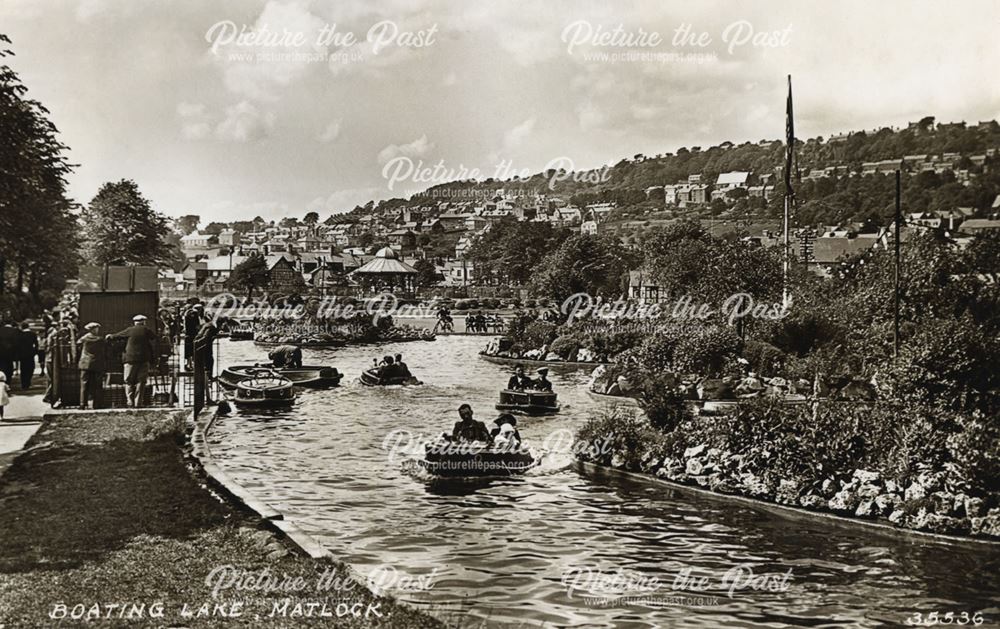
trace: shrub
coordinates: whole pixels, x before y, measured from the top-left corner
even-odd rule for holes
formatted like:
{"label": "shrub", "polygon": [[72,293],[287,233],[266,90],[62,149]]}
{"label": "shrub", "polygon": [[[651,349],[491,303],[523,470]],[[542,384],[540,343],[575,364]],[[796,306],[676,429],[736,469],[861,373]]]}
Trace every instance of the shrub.
{"label": "shrub", "polygon": [[670,373],[659,373],[645,372],[641,377],[640,387],[643,393],[642,407],[653,426],[664,432],[670,432],[683,422],[691,417],[691,412],[685,397],[679,387],[679,383],[676,377]]}
{"label": "shrub", "polygon": [[956,423],[957,431],[947,439],[947,448],[951,457],[972,489],[981,492],[993,492],[1000,491],[1000,426],[997,421],[976,413],[958,417]]}
{"label": "shrub", "polygon": [[724,366],[737,356],[741,348],[741,341],[733,329],[727,326],[693,326],[688,333],[681,336],[674,351],[674,367],[683,373],[696,373],[708,376],[718,375],[722,371]]}
{"label": "shrub", "polygon": [[781,350],[801,357],[836,338],[841,338],[845,335],[835,324],[819,314],[807,311],[803,313],[796,313],[774,322],[771,338],[771,343]]}
{"label": "shrub", "polygon": [[642,342],[644,335],[636,331],[597,330],[587,333],[581,344],[590,349],[598,356],[608,358],[616,356]]}
{"label": "shrub", "polygon": [[748,361],[752,370],[764,375],[772,375],[784,373],[782,367],[785,362],[785,353],[775,346],[765,342],[753,340],[749,340],[743,345],[742,357]]}
{"label": "shrub", "polygon": [[583,443],[605,445],[604,452],[597,455],[587,455],[582,458],[608,466],[614,456],[623,457],[625,468],[634,470],[638,469],[643,458],[653,456],[662,459],[671,448],[674,437],[665,434],[653,427],[645,417],[633,409],[616,407],[588,420],[577,432],[577,440]]}
{"label": "shrub", "polygon": [[937,319],[927,322],[901,349],[899,358],[892,371],[894,393],[919,403],[940,405],[955,410],[968,410],[977,409],[987,412],[995,411],[1000,404],[997,394],[1000,383],[1000,376],[996,367],[1000,362],[1000,347],[994,335],[984,334],[968,316],[962,319]]}
{"label": "shrub", "polygon": [[581,347],[581,343],[578,336],[571,334],[558,337],[554,340],[549,347],[549,351],[557,354],[567,361],[572,361],[576,359],[578,351]]}
{"label": "shrub", "polygon": [[555,339],[557,326],[552,323],[541,321],[533,321],[526,326],[521,341],[523,348],[527,350],[540,348],[543,345],[551,344]]}

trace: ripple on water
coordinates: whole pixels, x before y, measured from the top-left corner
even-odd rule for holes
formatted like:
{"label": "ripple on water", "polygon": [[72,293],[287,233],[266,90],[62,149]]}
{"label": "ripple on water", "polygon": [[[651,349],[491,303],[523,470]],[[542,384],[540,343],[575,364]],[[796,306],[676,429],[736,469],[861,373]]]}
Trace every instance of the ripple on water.
{"label": "ripple on water", "polygon": [[[302,392],[292,410],[267,414],[237,412],[218,422],[210,438],[214,455],[229,473],[364,573],[385,563],[409,575],[436,573],[433,589],[407,593],[402,597],[461,623],[461,616],[449,616],[449,610],[511,624],[601,626],[770,627],[897,626],[914,611],[989,611],[991,624],[1000,620],[1000,558],[994,551],[955,549],[872,536],[855,530],[785,519],[747,507],[685,495],[654,485],[582,475],[566,457],[544,457],[543,464],[524,477],[457,482],[428,479],[400,460],[390,462],[381,444],[387,432],[401,427],[429,437],[451,429],[459,403],[471,403],[479,419],[491,420],[498,390],[508,376],[507,368],[474,358],[484,341],[471,337],[443,337],[434,342],[304,352],[307,363],[333,365],[345,373],[344,386],[332,390]],[[699,606],[671,600],[647,605],[618,599],[601,608],[587,603],[578,592],[569,595],[561,581],[566,570],[585,566],[612,572],[620,569],[660,581],[659,597],[698,594],[671,589],[679,572],[709,577],[714,606]],[[553,430],[578,427],[598,405],[583,393],[586,372],[551,373],[563,410],[553,417],[519,419],[519,429],[528,445],[536,445]],[[418,387],[368,388],[356,381],[373,356],[402,352],[411,370],[427,384]],[[786,592],[727,591],[719,586],[722,574],[739,564],[749,565],[756,574],[792,572]],[[248,343],[224,343],[219,364],[259,360],[264,352]]]}

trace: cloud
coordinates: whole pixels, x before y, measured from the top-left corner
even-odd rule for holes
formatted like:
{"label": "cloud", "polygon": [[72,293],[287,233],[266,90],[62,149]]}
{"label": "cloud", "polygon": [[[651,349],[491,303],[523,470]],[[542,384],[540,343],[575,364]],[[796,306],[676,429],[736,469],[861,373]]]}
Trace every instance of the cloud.
{"label": "cloud", "polygon": [[205,115],[206,111],[205,104],[197,103],[179,102],[177,106],[177,111],[178,115],[185,118],[201,116]]}
{"label": "cloud", "polygon": [[212,203],[208,205],[202,214],[211,218],[209,220],[222,220],[226,221],[237,220],[250,220],[258,216],[267,220],[290,215],[292,211],[287,203],[275,201],[238,202],[230,200],[225,200]]}
{"label": "cloud", "polygon": [[536,117],[530,117],[518,125],[507,131],[504,135],[503,144],[505,149],[510,150],[515,148],[523,144],[525,140],[529,139],[532,135],[536,121]]}
{"label": "cloud", "polygon": [[204,104],[196,103],[180,102],[177,106],[177,113],[181,120],[181,134],[184,139],[189,140],[200,140],[208,137],[211,133],[212,128],[210,122],[210,117]]}
{"label": "cloud", "polygon": [[326,143],[331,143],[337,140],[340,134],[341,130],[342,119],[338,119],[329,123],[318,137],[319,141]]}
{"label": "cloud", "polygon": [[227,108],[225,117],[218,125],[215,130],[216,137],[225,140],[237,142],[247,142],[261,140],[269,135],[274,125],[274,115],[269,112],[263,112],[250,102],[242,101],[237,104]]}
{"label": "cloud", "polygon": [[110,7],[110,3],[106,0],[80,0],[76,8],[76,16],[79,21],[86,22],[91,18],[107,11]]}
{"label": "cloud", "polygon": [[370,187],[372,188],[354,188],[339,190],[326,197],[317,197],[306,206],[306,211],[337,213],[351,211],[356,205],[365,205],[369,200],[377,202],[383,198],[385,192],[380,188]]}
{"label": "cloud", "polygon": [[407,144],[401,145],[392,144],[385,147],[378,153],[377,157],[379,164],[384,164],[389,161],[398,156],[417,157],[421,157],[433,150],[435,145],[428,141],[427,135],[425,134],[419,138]]}
{"label": "cloud", "polygon": [[[326,22],[310,12],[303,3],[294,1],[286,3],[269,0],[252,26],[253,31],[259,33],[281,33],[301,34],[305,43],[301,46],[285,45],[270,46],[250,45],[239,45],[225,41],[222,28],[213,32],[213,39],[208,39],[210,30],[206,30],[206,45],[210,49],[208,54],[223,68],[223,81],[228,90],[238,95],[257,100],[276,100],[284,88],[304,76],[312,65],[323,66],[312,57],[324,53],[325,48],[316,46],[315,41]],[[221,45],[215,46],[214,41],[219,41]],[[242,25],[234,22],[235,28]]]}
{"label": "cloud", "polygon": [[211,133],[212,127],[208,122],[190,122],[183,124],[181,130],[183,138],[189,140],[200,140],[208,137]]}

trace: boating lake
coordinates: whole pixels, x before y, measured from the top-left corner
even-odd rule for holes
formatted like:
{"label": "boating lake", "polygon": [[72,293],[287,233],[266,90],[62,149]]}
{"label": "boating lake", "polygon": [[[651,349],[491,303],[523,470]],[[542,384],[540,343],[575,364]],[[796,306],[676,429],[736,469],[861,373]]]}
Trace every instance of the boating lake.
{"label": "boating lake", "polygon": [[[410,461],[392,461],[382,443],[391,430],[404,429],[429,437],[452,429],[460,403],[468,402],[488,425],[497,414],[493,407],[511,371],[476,356],[490,337],[440,336],[437,341],[304,351],[304,363],[335,365],[345,376],[339,388],[301,392],[292,410],[236,412],[217,421],[209,439],[214,457],[234,478],[364,574],[385,565],[429,589],[397,588],[392,593],[457,625],[692,627],[900,626],[915,613],[983,613],[986,627],[1000,625],[1000,552],[919,542],[813,520],[793,520],[743,505],[685,494],[654,484],[592,476],[570,465],[570,456],[548,456],[542,467],[523,477],[460,482],[429,479]],[[560,429],[573,430],[604,405],[585,394],[586,370],[549,373],[563,409],[557,416],[518,419],[525,445],[535,446]],[[364,387],[357,378],[375,357],[399,352],[423,387]],[[266,360],[266,349],[248,342],[221,342],[217,361],[222,365]],[[595,592],[567,591],[567,582]],[[754,590],[741,566],[752,569]],[[674,587],[685,574],[691,577],[684,587]]]}

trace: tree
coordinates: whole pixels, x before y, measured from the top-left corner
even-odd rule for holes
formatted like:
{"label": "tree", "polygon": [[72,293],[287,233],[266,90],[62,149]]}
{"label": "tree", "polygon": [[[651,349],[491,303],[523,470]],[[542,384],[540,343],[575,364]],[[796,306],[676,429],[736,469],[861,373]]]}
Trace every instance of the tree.
{"label": "tree", "polygon": [[314,211],[310,211],[304,216],[303,222],[308,225],[314,225],[318,223],[319,217],[318,213]]}
{"label": "tree", "polygon": [[225,284],[228,289],[245,291],[248,299],[251,298],[255,289],[262,289],[270,283],[270,277],[265,258],[259,255],[252,255],[237,265],[233,270]]}
{"label": "tree", "polygon": [[[67,197],[65,177],[74,169],[63,156],[68,147],[57,139],[58,130],[50,120],[48,110],[37,101],[26,98],[27,89],[13,70],[5,64],[0,67],[0,197],[0,296],[5,292],[11,274],[16,292],[13,300],[23,300],[22,290],[26,288],[36,303],[42,288],[61,289],[65,279],[76,271],[79,228],[72,212],[77,206]],[[13,55],[12,51],[0,46],[0,59]],[[0,33],[0,44],[9,44],[11,39]]]}
{"label": "tree", "polygon": [[169,233],[167,218],[153,210],[148,200],[143,197],[134,181],[122,180],[117,182],[104,184],[84,211],[82,217],[85,260],[94,265],[119,264],[168,266],[172,259],[172,253],[165,239]]}
{"label": "tree", "polygon": [[433,262],[426,258],[420,258],[414,264],[414,268],[418,271],[418,275],[416,279],[418,286],[425,287],[434,286],[444,278],[437,270]]}
{"label": "tree", "polygon": [[476,239],[466,254],[466,258],[473,262],[478,277],[487,283],[496,284],[525,284],[531,279],[534,269],[547,254],[559,246],[569,235],[568,230],[555,228],[549,223],[542,223],[505,219],[492,225],[490,229]]}
{"label": "tree", "polygon": [[189,215],[180,216],[173,221],[178,231],[183,235],[187,235],[197,230],[200,220],[200,216],[198,215],[189,214]]}
{"label": "tree", "polygon": [[203,233],[210,235],[217,236],[224,230],[228,229],[228,225],[225,223],[214,221],[208,224],[205,228]]}
{"label": "tree", "polygon": [[566,239],[558,248],[543,259],[533,274],[530,285],[538,293],[552,298],[561,303],[574,294],[585,293],[593,297],[614,298],[620,296],[623,276],[634,262],[633,257],[616,238],[604,235],[577,234]]}

